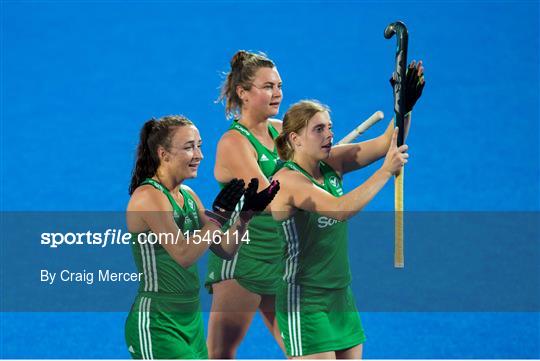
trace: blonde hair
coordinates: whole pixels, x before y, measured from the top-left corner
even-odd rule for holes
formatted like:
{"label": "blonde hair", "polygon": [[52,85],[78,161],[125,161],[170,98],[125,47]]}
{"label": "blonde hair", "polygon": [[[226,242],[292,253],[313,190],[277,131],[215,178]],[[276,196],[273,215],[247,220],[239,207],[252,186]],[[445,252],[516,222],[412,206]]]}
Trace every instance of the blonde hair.
{"label": "blonde hair", "polygon": [[258,69],[263,67],[274,68],[274,63],[263,52],[255,53],[243,50],[240,50],[235,53],[230,62],[230,69],[222,86],[218,101],[226,100],[225,112],[228,119],[239,115],[241,110],[242,102],[236,91],[237,86],[240,86],[246,90],[251,90],[252,82]]}
{"label": "blonde hair", "polygon": [[302,129],[306,127],[310,119],[318,113],[321,112],[330,112],[330,108],[316,100],[303,100],[292,105],[285,114],[283,120],[282,131],[275,141],[279,156],[282,160],[291,160],[294,153],[294,150],[289,141],[289,135],[294,132],[298,134]]}

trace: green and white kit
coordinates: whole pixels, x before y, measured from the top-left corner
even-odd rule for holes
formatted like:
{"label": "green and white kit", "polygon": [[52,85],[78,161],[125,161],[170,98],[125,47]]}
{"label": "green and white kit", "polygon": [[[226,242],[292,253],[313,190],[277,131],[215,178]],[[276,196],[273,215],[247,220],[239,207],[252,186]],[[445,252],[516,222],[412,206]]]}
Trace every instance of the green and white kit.
{"label": "green and white kit", "polygon": [[[312,212],[298,210],[291,217],[280,222],[279,235],[286,240],[283,277],[276,295],[276,312],[279,326],[288,356],[304,356],[322,352],[348,349],[364,342],[365,338],[361,322],[350,287],[351,279],[348,251],[347,221],[340,221]],[[294,162],[288,161],[283,166],[292,170],[300,172],[320,188],[336,197],[343,195],[341,178],[327,163],[319,162],[321,172],[324,177],[324,184],[320,184],[309,174]]]}
{"label": "green and white kit", "polygon": [[[225,280],[234,279],[241,285],[251,292],[263,295],[274,295],[282,273],[282,264],[283,240],[276,232],[277,224],[269,213],[264,213],[255,217],[250,221],[248,229],[249,237],[249,242],[242,245],[239,251],[231,261],[224,260],[213,254],[209,253],[208,270],[205,285],[212,293],[212,284]],[[276,172],[280,165],[276,148],[271,150],[262,145],[259,141],[248,129],[235,120],[229,129],[237,131],[249,140],[257,152],[257,162],[263,174],[269,179]],[[268,130],[273,139],[279,135],[278,131],[269,123]]]}
{"label": "green and white kit", "polygon": [[[129,352],[134,359],[207,359],[208,355],[200,306],[199,289],[200,289],[197,264],[184,268],[176,262],[160,244],[155,244],[134,242],[132,250],[137,269],[143,275],[136,298],[126,321],[125,328],[125,337]],[[180,208],[168,190],[158,182],[149,178],[140,185],[149,184],[164,193],[172,204],[174,220],[182,232],[193,231],[201,228],[197,204],[189,192],[181,186],[180,192],[184,200],[184,206]],[[138,234],[133,234],[133,239],[138,239]]]}

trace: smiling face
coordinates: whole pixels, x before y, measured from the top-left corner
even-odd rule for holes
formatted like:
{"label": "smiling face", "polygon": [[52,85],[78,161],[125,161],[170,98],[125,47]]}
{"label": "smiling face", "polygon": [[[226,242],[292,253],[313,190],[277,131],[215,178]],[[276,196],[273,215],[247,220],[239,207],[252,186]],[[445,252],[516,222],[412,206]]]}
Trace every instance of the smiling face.
{"label": "smiling face", "polygon": [[162,166],[172,175],[178,180],[182,180],[196,177],[199,165],[203,157],[201,148],[202,142],[198,129],[193,124],[184,126],[176,127],[171,137],[170,145],[167,149],[160,147],[158,151]]}
{"label": "smiling face", "polygon": [[278,114],[283,95],[282,90],[282,81],[276,68],[260,67],[256,72],[249,89],[245,89],[239,86],[237,90],[239,98],[242,100],[242,113],[248,113],[257,117],[268,118]]}
{"label": "smiling face", "polygon": [[315,114],[308,122],[306,126],[298,134],[294,133],[291,134],[291,143],[294,144],[294,152],[318,160],[323,160],[329,158],[333,140],[332,124],[328,111],[320,111]]}

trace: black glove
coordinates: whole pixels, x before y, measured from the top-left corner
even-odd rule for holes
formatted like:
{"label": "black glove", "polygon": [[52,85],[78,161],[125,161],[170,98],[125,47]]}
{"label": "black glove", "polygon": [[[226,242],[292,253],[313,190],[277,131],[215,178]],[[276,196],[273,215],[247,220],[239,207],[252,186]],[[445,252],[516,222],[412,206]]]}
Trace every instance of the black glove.
{"label": "black glove", "polygon": [[268,187],[257,193],[259,182],[257,178],[252,178],[244,194],[244,204],[242,208],[241,217],[242,221],[246,222],[255,215],[263,211],[271,202],[279,190],[280,186],[279,181],[272,181]]}
{"label": "black glove", "polygon": [[[412,111],[414,106],[417,101],[421,96],[424,86],[425,86],[424,75],[418,76],[418,71],[414,61],[409,64],[406,72],[406,76],[402,84],[404,88],[404,115],[405,115]],[[393,90],[396,84],[396,73],[394,73],[390,79]]]}
{"label": "black glove", "polygon": [[222,189],[215,199],[212,206],[213,212],[206,209],[205,214],[221,228],[229,219],[236,206],[244,194],[244,186],[245,184],[243,180],[234,178]]}

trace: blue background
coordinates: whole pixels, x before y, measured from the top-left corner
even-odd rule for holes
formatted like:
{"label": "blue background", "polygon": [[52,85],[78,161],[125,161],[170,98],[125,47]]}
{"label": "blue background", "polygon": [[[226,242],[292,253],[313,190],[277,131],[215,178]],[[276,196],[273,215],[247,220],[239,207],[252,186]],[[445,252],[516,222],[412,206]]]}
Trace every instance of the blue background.
{"label": "blue background", "polygon": [[[409,59],[424,59],[427,85],[415,111],[409,141],[411,158],[405,182],[406,210],[417,211],[538,211],[540,207],[539,114],[539,2],[264,2],[79,2],[1,1],[1,211],[123,210],[128,200],[127,190],[139,129],[147,118],[182,113],[197,123],[203,138],[205,157],[197,179],[188,182],[208,205],[218,189],[212,174],[216,141],[227,126],[222,105],[214,103],[230,58],[237,49],[263,50],[276,62],[285,86],[280,118],[289,105],[303,98],[316,98],[330,106],[337,139],[376,110],[384,110],[388,122],[392,114],[392,94],[387,80],[394,67],[395,39],[385,40],[382,35],[385,25],[399,18],[409,26]],[[368,338],[363,355],[368,358],[540,358],[540,319],[538,313],[362,313]],[[13,358],[128,358],[123,339],[124,313],[2,313],[1,356]],[[282,357],[258,317],[239,351],[238,357],[277,358]],[[367,206],[370,211],[393,210],[393,188],[390,184]],[[376,169],[376,165],[346,177],[347,188],[358,185]],[[380,123],[364,136],[377,136],[386,126]]]}

